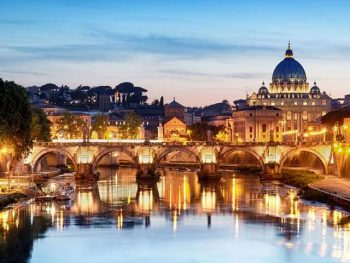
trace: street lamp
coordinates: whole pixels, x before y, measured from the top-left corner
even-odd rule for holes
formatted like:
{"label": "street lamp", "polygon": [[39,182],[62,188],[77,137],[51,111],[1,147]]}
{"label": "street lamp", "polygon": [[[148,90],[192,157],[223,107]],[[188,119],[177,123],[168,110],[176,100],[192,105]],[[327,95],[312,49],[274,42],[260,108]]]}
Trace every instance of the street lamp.
{"label": "street lamp", "polygon": [[[238,145],[238,141],[239,133],[235,133],[236,141],[236,145]],[[255,141],[254,140],[254,142],[255,142]]]}

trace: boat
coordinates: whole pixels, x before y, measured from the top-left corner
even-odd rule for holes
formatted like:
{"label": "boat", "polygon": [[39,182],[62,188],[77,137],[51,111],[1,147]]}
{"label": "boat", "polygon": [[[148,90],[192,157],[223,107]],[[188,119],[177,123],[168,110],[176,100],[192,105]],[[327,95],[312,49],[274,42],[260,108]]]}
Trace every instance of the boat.
{"label": "boat", "polygon": [[54,201],[56,199],[57,195],[47,194],[43,194],[45,195],[40,195],[35,198],[35,201],[41,202],[45,202]]}
{"label": "boat", "polygon": [[61,201],[68,201],[74,199],[75,190],[73,186],[72,187],[69,183],[65,183],[67,184],[59,188],[59,194],[60,195],[56,196],[56,200]]}

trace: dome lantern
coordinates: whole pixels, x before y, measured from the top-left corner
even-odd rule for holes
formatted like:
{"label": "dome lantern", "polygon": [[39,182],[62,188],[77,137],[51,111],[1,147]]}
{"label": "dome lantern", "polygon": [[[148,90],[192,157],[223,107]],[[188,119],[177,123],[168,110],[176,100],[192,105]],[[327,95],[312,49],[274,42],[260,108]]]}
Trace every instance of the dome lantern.
{"label": "dome lantern", "polygon": [[293,52],[290,45],[290,40],[288,43],[288,47],[285,53],[285,57],[288,58],[293,58]]}
{"label": "dome lantern", "polygon": [[306,83],[307,80],[305,71],[303,67],[299,62],[294,59],[292,50],[289,43],[286,51],[284,60],[281,61],[276,67],[273,73],[272,80],[273,83],[285,83],[289,84],[292,83],[296,83],[300,84],[302,83]]}

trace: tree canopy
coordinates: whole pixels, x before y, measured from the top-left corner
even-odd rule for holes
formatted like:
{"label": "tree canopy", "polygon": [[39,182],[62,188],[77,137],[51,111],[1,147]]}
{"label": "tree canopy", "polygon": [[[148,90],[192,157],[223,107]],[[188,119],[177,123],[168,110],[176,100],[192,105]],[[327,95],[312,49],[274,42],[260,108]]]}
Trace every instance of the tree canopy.
{"label": "tree canopy", "polygon": [[97,134],[99,139],[104,139],[106,136],[107,129],[109,125],[109,117],[106,115],[100,114],[96,116],[92,125],[92,131],[95,131]]}
{"label": "tree canopy", "polygon": [[38,108],[32,108],[32,118],[31,127],[32,139],[35,141],[51,141],[51,131],[50,126],[51,128],[51,122],[48,120],[44,111]]}
{"label": "tree canopy", "polygon": [[58,132],[62,133],[63,137],[69,139],[73,139],[80,138],[83,136],[84,128],[86,127],[86,123],[80,118],[76,116],[69,112],[65,112],[61,118],[57,121],[57,128]]}
{"label": "tree canopy", "polygon": [[121,138],[126,139],[134,139],[138,137],[139,131],[140,126],[142,122],[140,116],[133,112],[125,115],[125,120],[123,123],[119,128],[119,132],[121,136]]}
{"label": "tree canopy", "polygon": [[[33,145],[33,141],[31,129],[32,125],[32,109],[27,97],[27,93],[23,87],[13,82],[0,80],[0,143],[3,147],[7,147],[11,152],[13,156],[13,160],[17,160],[28,155]],[[11,167],[13,164],[12,160]]]}

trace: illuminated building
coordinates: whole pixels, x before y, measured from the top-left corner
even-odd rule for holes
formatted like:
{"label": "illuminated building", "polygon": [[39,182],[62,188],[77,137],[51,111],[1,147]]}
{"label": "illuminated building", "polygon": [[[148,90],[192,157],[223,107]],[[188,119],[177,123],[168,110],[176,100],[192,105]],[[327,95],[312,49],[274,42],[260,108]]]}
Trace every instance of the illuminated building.
{"label": "illuminated building", "polygon": [[273,73],[272,80],[268,88],[263,84],[257,93],[254,93],[247,97],[247,103],[249,106],[258,105],[272,106],[281,109],[283,117],[282,128],[282,132],[288,132],[284,138],[285,141],[295,140],[295,134],[300,135],[308,130],[310,126],[316,131],[322,130],[320,121],[320,117],[326,114],[331,108],[331,98],[325,92],[321,92],[316,83],[310,89],[303,66],[299,62],[294,59],[293,51],[289,45],[284,58],[276,67]]}
{"label": "illuminated building", "polygon": [[163,124],[163,139],[166,141],[186,141],[187,139],[187,132],[186,134],[187,127],[185,122],[177,117],[173,117]]}
{"label": "illuminated building", "polygon": [[229,136],[229,140],[237,144],[247,142],[271,142],[269,141],[282,142],[282,111],[276,107],[270,106],[253,106],[242,109],[232,112],[232,118],[227,120],[226,124],[228,129]]}

